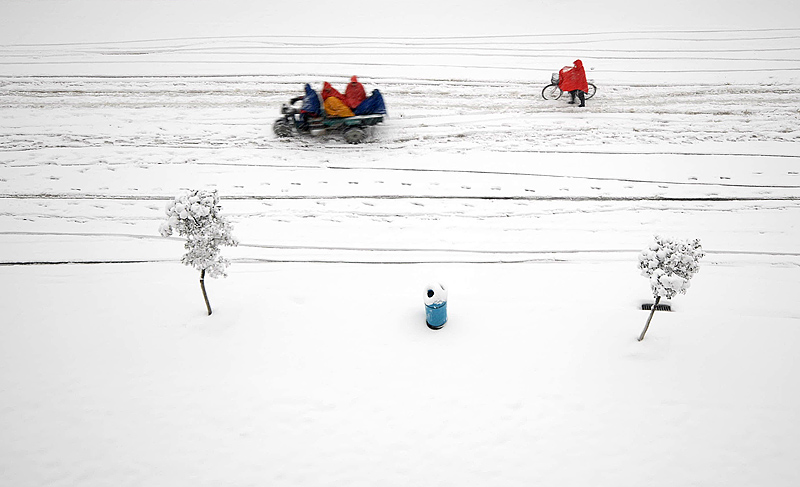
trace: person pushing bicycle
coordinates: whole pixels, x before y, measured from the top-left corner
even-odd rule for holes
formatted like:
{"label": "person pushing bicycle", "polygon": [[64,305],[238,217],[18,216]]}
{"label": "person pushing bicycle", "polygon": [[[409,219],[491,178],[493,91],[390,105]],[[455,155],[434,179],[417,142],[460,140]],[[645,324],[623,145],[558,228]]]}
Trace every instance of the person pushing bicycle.
{"label": "person pushing bicycle", "polygon": [[569,91],[571,98],[570,104],[574,104],[576,95],[580,101],[579,107],[585,107],[585,93],[588,92],[588,83],[582,61],[579,59],[574,62],[572,67],[564,67],[559,72],[559,88],[563,91]]}

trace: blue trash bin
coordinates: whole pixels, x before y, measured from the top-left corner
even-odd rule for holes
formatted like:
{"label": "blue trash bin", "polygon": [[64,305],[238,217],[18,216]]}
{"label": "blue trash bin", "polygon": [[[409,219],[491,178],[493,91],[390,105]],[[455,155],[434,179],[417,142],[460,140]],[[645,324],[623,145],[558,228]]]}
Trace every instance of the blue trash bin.
{"label": "blue trash bin", "polygon": [[426,311],[426,323],[428,327],[434,330],[440,329],[447,323],[447,291],[443,285],[439,283],[435,283],[426,287],[425,291],[424,300]]}

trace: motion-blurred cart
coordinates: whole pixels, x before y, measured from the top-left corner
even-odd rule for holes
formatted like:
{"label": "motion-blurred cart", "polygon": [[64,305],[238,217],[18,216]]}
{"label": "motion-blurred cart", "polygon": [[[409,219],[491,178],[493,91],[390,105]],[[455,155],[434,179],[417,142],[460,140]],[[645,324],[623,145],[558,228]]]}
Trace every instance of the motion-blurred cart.
{"label": "motion-blurred cart", "polygon": [[[332,132],[342,132],[345,141],[354,145],[365,141],[369,135],[368,131],[371,127],[383,122],[386,114],[385,104],[379,90],[374,90],[371,96],[356,108],[354,116],[334,117],[327,114],[320,101],[319,95],[306,83],[306,95],[293,98],[287,104],[283,104],[281,110],[282,117],[276,120],[273,125],[273,131],[279,137],[290,137],[302,134],[320,135]],[[299,108],[295,105],[302,100],[302,104]]]}

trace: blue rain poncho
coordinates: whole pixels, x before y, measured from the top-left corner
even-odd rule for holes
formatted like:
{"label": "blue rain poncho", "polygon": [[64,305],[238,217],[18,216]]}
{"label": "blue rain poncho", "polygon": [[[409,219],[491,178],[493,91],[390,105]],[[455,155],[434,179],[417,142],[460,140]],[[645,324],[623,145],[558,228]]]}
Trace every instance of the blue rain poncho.
{"label": "blue rain poncho", "polygon": [[313,88],[311,88],[310,84],[305,84],[305,90],[306,94],[303,100],[301,108],[301,113],[308,114],[313,116],[317,116],[321,114],[321,106],[319,96]]}
{"label": "blue rain poncho", "polygon": [[381,114],[385,114],[387,113],[383,98],[378,89],[374,89],[372,94],[357,106],[354,111],[355,115]]}

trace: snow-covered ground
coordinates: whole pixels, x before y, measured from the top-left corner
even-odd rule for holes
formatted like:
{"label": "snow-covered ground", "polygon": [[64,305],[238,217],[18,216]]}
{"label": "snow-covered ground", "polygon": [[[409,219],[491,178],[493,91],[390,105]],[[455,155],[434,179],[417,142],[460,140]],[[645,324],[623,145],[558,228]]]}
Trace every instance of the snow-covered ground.
{"label": "snow-covered ground", "polygon": [[[678,2],[656,15],[635,2],[402,2],[377,2],[357,13],[350,31],[327,21],[308,29],[302,7],[293,2],[136,2],[76,0],[7,3],[0,34],[0,485],[274,486],[413,485],[793,486],[799,483],[800,392],[798,386],[800,242],[800,30],[795,2]],[[301,92],[304,83],[344,85],[352,74],[383,92],[390,114],[365,145],[349,146],[339,136],[277,140],[270,129],[281,104]],[[182,241],[158,235],[166,202],[185,188],[217,189],[241,246],[222,250],[233,262],[227,279],[206,280],[214,315],[206,316],[196,271],[181,265]],[[701,240],[707,253],[687,295],[672,299],[672,312],[657,312],[644,342],[636,340],[648,315],[640,306],[653,300],[635,259],[655,233]],[[580,57],[599,90],[583,109],[540,97],[552,72]],[[440,280],[449,287],[448,324],[438,332],[426,328],[422,286]]]}

